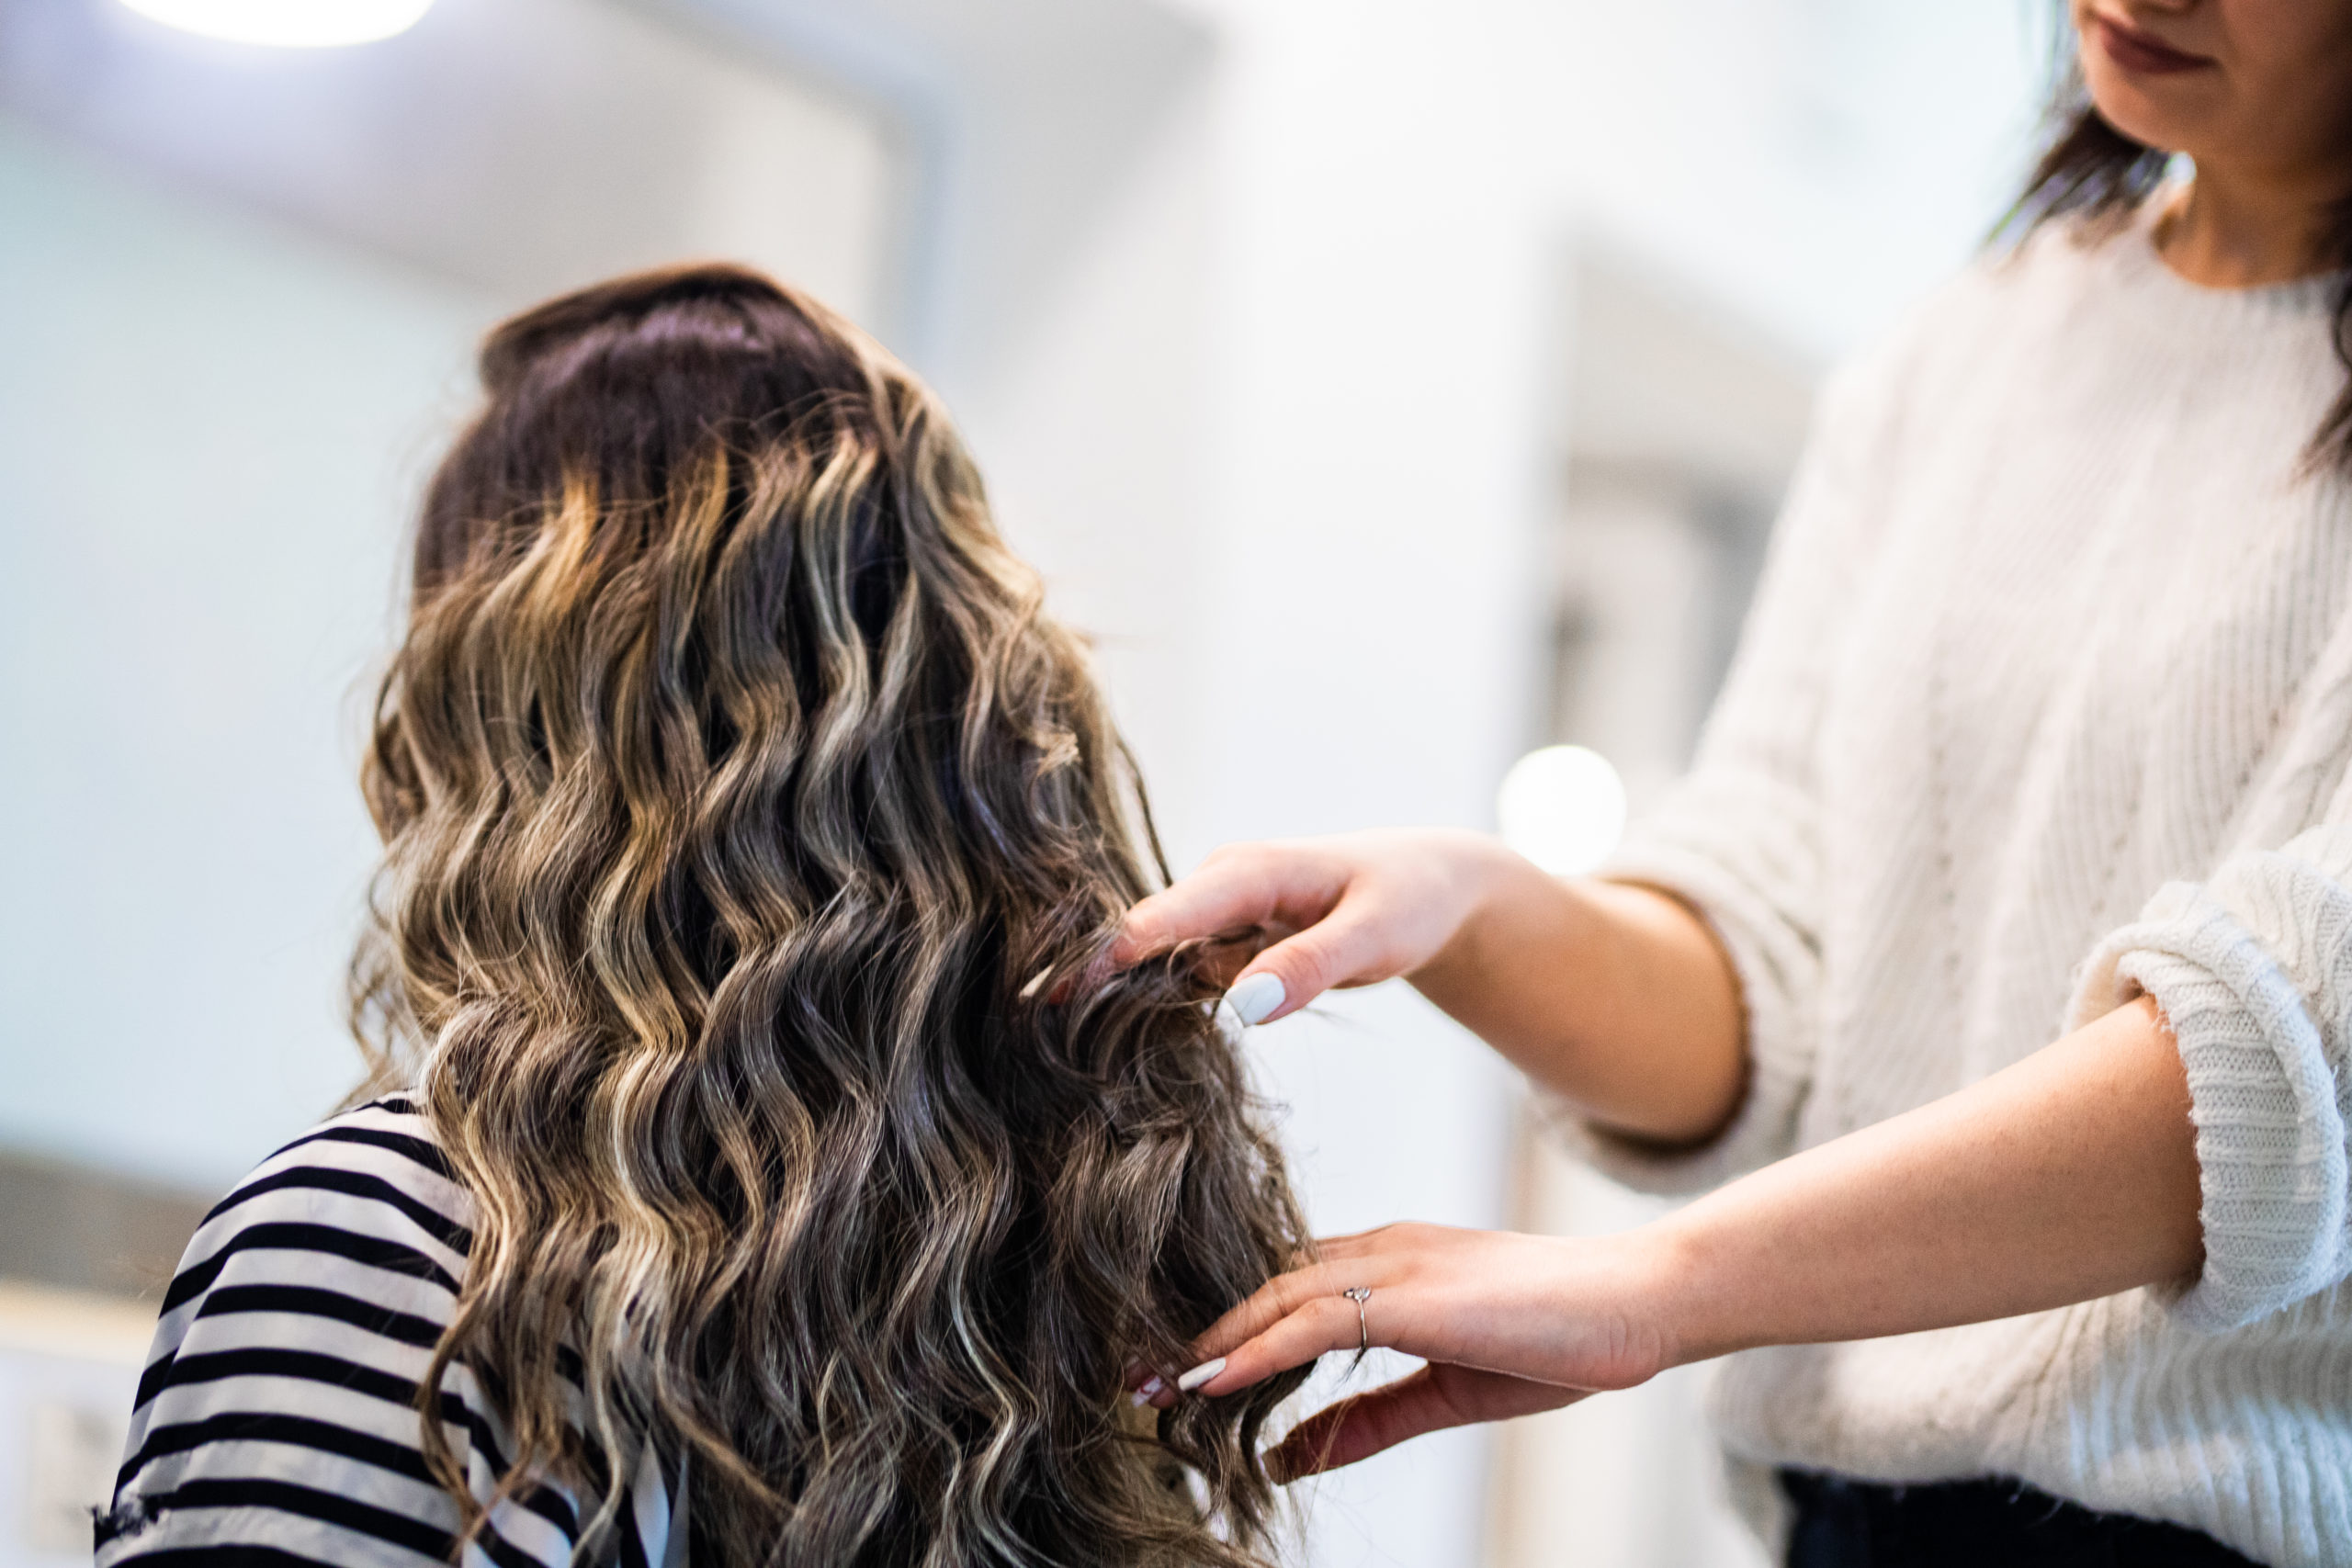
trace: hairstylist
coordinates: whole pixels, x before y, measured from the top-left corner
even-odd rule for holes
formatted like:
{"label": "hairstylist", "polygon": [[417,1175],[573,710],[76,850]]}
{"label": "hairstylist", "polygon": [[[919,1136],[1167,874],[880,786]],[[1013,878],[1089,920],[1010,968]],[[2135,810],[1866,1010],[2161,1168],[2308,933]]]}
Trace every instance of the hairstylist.
{"label": "hairstylist", "polygon": [[[2352,1563],[2352,427],[2344,265],[2352,244],[2352,0],[2075,0],[2083,103],[2029,192],[2030,235],[1972,270],[1827,390],[1737,660],[1690,775],[1600,880],[1556,881],[1473,835],[1408,831],[1231,848],[1130,914],[1123,953],[1243,930],[1229,998],[1250,1022],[1284,1016],[1329,987],[1403,976],[1531,1075],[1589,1158],[1638,1186],[1713,1194],[1639,1232],[1563,1240],[1402,1225],[1327,1243],[1319,1263],[1275,1280],[1203,1338],[1184,1388],[1213,1398],[1363,1338],[1429,1359],[1426,1370],[1313,1417],[1275,1458],[1290,1472],[1349,1461],[1431,1428],[1532,1412],[1721,1355],[1713,1411],[1727,1450],[1792,1504],[1792,1562]],[[2193,179],[2165,177],[2169,151],[2193,156]]]}

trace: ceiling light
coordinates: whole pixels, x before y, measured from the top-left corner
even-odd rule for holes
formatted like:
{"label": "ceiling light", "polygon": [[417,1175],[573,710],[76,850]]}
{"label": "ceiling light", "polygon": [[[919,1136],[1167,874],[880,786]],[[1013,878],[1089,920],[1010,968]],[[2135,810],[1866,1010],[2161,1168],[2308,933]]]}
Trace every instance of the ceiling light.
{"label": "ceiling light", "polygon": [[1550,746],[1521,757],[1504,776],[1497,798],[1498,827],[1508,845],[1546,871],[1560,875],[1581,874],[1599,867],[1615,847],[1625,826],[1628,800],[1616,768],[1597,752],[1578,746]]}
{"label": "ceiling light", "polygon": [[389,38],[411,28],[428,9],[433,0],[122,0],[129,8],[158,22],[211,38],[267,46],[306,48],[356,44]]}

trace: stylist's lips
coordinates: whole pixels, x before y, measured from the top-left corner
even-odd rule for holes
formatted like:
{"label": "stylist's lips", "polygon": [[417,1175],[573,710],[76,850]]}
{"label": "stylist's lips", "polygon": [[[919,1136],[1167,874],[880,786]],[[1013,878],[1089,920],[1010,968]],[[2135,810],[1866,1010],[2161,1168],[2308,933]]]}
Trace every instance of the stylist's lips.
{"label": "stylist's lips", "polygon": [[2171,74],[2211,67],[2215,62],[2210,58],[2177,50],[2147,34],[2106,16],[2094,14],[2093,21],[2100,49],[2120,68],[2133,74]]}

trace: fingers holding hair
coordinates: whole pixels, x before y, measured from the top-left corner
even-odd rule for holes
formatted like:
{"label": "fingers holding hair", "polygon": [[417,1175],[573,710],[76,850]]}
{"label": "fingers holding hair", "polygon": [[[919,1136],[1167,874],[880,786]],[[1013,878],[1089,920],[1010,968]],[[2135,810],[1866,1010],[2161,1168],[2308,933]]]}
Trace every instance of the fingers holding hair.
{"label": "fingers holding hair", "polygon": [[1280,1020],[1334,987],[1369,984],[1418,971],[1439,956],[1474,912],[1503,851],[1480,836],[1436,830],[1382,830],[1328,838],[1239,844],[1219,849],[1195,872],[1129,909],[1107,961],[1122,966],[1194,942],[1206,948],[1198,972],[1227,987],[1235,1015],[1246,1025]]}
{"label": "fingers holding hair", "polygon": [[1199,972],[1228,988],[1228,998],[1240,1022],[1256,1025],[1287,1014],[1349,976],[1344,964],[1333,964],[1334,918],[1346,915],[1351,870],[1343,859],[1312,844],[1232,845],[1213,853],[1198,871],[1130,908],[1109,952],[1109,963],[1124,967],[1193,943],[1202,948]]}
{"label": "fingers holding hair", "polygon": [[[1295,859],[1269,845],[1227,846],[1213,852],[1198,870],[1137,902],[1126,914],[1109,954],[1113,963],[1124,967],[1195,942],[1237,948],[1270,931],[1283,936],[1302,923],[1283,920],[1285,902],[1296,902],[1303,892],[1311,905],[1313,889],[1298,889]],[[1337,901],[1338,888],[1333,887],[1323,907]]]}
{"label": "fingers holding hair", "polygon": [[[1409,1292],[1379,1300],[1381,1290],[1403,1283],[1402,1269],[1378,1254],[1377,1232],[1333,1242],[1341,1253],[1274,1278],[1221,1318],[1193,1344],[1199,1362],[1178,1382],[1182,1391],[1214,1397],[1238,1390],[1335,1352],[1386,1346],[1412,1350],[1419,1342]],[[1369,1293],[1360,1302],[1349,1293],[1359,1289]]]}

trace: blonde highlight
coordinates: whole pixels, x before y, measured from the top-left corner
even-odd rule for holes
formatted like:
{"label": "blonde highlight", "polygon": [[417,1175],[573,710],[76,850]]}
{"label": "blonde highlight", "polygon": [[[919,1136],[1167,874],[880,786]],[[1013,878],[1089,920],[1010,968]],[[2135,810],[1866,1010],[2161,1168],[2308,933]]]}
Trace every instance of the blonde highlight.
{"label": "blonde highlight", "polygon": [[[497,1497],[557,1482],[596,1499],[578,1555],[607,1561],[626,1483],[648,1452],[689,1478],[695,1560],[735,1565],[1258,1564],[1270,1560],[1273,1489],[1255,1453],[1260,1427],[1295,1379],[1175,1410],[1140,1435],[1116,1419],[1131,1359],[1172,1368],[1189,1339],[1306,1246],[1295,1199],[1198,984],[1175,959],[1105,979],[1096,960],[1121,911],[1161,877],[1141,788],[1075,637],[1045,614],[1039,583],[998,537],[978,478],[933,397],[873,343],[810,300],[741,269],[705,266],[626,279],[559,299],[498,328],[481,354],[487,403],[435,475],[419,528],[411,625],[379,690],[362,783],[386,851],[353,990],[372,1088],[413,1087],[475,1206],[469,1269],[420,1405],[460,1366],[489,1391],[512,1439]],[[483,1515],[436,1416],[424,1416],[427,1459],[478,1531]]]}

